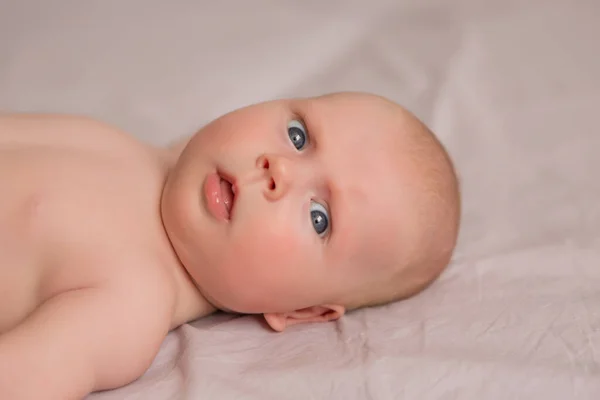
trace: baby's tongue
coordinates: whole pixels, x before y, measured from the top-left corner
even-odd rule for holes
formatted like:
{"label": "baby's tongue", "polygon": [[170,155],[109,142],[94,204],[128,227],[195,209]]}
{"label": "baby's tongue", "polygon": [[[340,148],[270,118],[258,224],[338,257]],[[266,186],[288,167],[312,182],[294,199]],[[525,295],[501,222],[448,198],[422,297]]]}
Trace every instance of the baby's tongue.
{"label": "baby's tongue", "polygon": [[222,199],[227,209],[228,213],[232,212],[231,211],[233,200],[233,194],[231,184],[225,180],[221,179],[220,184],[222,196]]}

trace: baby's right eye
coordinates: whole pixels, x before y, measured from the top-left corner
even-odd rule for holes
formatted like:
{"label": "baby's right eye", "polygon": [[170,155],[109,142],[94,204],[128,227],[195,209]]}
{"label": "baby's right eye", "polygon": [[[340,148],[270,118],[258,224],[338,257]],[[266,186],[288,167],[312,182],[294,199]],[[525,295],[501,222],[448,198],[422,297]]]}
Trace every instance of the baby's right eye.
{"label": "baby's right eye", "polygon": [[308,136],[305,128],[302,122],[297,120],[293,120],[288,123],[288,135],[292,143],[297,150],[300,151],[308,144]]}

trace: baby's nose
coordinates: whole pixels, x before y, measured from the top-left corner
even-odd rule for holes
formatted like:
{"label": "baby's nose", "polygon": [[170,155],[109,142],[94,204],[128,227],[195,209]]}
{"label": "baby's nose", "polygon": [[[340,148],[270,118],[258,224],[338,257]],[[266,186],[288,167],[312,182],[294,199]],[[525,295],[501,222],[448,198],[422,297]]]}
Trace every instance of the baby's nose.
{"label": "baby's nose", "polygon": [[263,193],[268,200],[275,201],[281,199],[288,191],[291,183],[290,170],[290,163],[288,159],[282,156],[270,155],[262,155],[257,160],[257,167],[263,171],[267,180],[267,183]]}

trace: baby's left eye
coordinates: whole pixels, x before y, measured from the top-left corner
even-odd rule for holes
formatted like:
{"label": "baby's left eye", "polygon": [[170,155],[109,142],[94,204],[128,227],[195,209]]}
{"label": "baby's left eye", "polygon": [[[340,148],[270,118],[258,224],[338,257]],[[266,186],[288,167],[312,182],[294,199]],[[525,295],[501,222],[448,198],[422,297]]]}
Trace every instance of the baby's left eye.
{"label": "baby's left eye", "polygon": [[302,122],[297,120],[293,120],[288,123],[288,135],[295,148],[300,151],[308,144],[308,136],[305,128]]}
{"label": "baby's left eye", "polygon": [[322,205],[314,201],[311,201],[310,210],[311,221],[314,228],[318,235],[322,237],[326,235],[328,231],[330,222],[327,209]]}

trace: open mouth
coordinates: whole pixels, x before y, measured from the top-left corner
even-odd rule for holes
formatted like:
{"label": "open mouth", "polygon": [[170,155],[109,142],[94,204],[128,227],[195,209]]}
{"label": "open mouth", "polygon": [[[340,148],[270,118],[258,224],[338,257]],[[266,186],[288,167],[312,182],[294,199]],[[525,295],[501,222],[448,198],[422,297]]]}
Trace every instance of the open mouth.
{"label": "open mouth", "polygon": [[229,221],[233,214],[237,190],[234,178],[220,172],[220,171],[216,171],[208,174],[203,184],[204,203],[211,214],[219,221]]}
{"label": "open mouth", "polygon": [[232,210],[234,205],[235,199],[235,187],[233,183],[229,180],[219,173],[220,179],[220,184],[222,200],[226,208],[227,212],[227,219],[231,219]]}

